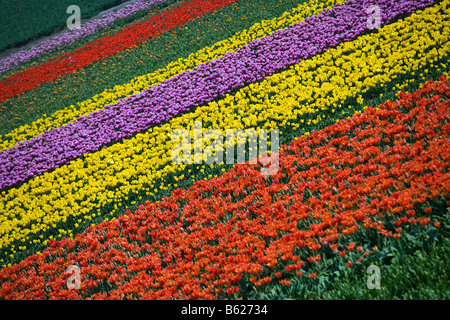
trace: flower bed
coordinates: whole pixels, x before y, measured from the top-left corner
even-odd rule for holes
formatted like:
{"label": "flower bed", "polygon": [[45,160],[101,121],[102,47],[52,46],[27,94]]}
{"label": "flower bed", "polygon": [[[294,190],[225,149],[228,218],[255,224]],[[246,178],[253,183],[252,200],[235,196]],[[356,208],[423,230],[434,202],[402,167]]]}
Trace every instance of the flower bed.
{"label": "flower bed", "polygon": [[[65,101],[60,100],[76,87],[77,73],[56,79],[1,104],[1,109],[40,101],[50,116],[10,132],[0,144],[0,299],[328,299],[439,298],[448,296],[447,253],[450,233],[449,126],[450,88],[448,58],[450,1],[380,1],[380,28],[370,28],[368,1],[313,0],[293,1],[238,0],[219,10],[210,12],[143,45],[147,38],[136,40],[139,48],[126,48],[127,59],[118,54],[89,66],[81,90],[125,66],[118,62],[137,63],[150,46],[165,45],[149,51],[161,60],[134,73],[128,70],[103,85],[102,91],[115,81],[123,83],[96,95],[84,92]],[[229,129],[266,132],[271,141],[249,142],[244,158],[251,161],[259,149],[260,163],[242,163],[240,147],[229,162],[228,151],[242,139],[228,139]],[[191,138],[183,152],[192,152],[186,163],[175,162],[174,151],[179,151],[178,129]],[[382,272],[381,286],[366,283],[368,271],[378,269]],[[198,164],[197,151],[219,161]],[[220,152],[221,142],[227,153],[227,164],[220,163]],[[45,98],[51,85],[56,87],[55,99]],[[258,17],[239,25],[258,8]],[[173,47],[172,39],[174,35],[185,44]],[[270,164],[261,162],[269,146]],[[180,52],[162,55],[157,50],[169,52],[181,47]],[[197,0],[189,0],[178,8],[190,6]],[[273,169],[267,177],[262,169],[269,166]],[[99,44],[113,38],[105,33]],[[194,39],[186,28],[199,32]],[[131,32],[139,23],[123,29]],[[215,32],[203,39],[201,33]],[[202,140],[198,140],[200,122]]]}
{"label": "flower bed", "polygon": [[[424,216],[416,216],[417,205],[427,213],[432,211],[424,202],[440,195],[447,197],[450,190],[449,164],[450,146],[447,138],[450,132],[448,120],[450,89],[448,79],[442,77],[441,82],[428,84],[414,94],[403,94],[401,100],[384,104],[292,142],[280,151],[280,171],[268,181],[259,174],[259,165],[241,165],[217,178],[197,183],[187,190],[177,189],[172,196],[157,203],[148,202],[133,213],[95,226],[71,239],[51,242],[51,247],[40,255],[34,255],[11,267],[0,270],[0,296],[9,299],[78,299],[82,298],[103,299],[139,298],[148,299],[217,299],[239,292],[239,286],[249,281],[257,287],[276,281],[288,285],[291,278],[307,273],[314,279],[316,262],[321,260],[321,250],[327,245],[343,260],[347,253],[355,250],[358,243],[341,241],[362,230],[373,230],[387,237],[401,238],[402,225],[440,223]],[[64,289],[69,275],[65,270],[71,265],[79,265],[83,281],[79,290]],[[371,253],[358,248],[362,259]],[[353,263],[350,259],[346,266],[351,267]]]}
{"label": "flower bed", "polygon": [[[361,93],[374,87],[386,84],[394,78],[410,73],[435,57],[434,50],[430,50],[431,43],[414,37],[416,25],[422,25],[423,30],[435,30],[437,36],[441,26],[435,23],[444,13],[442,4],[427,9],[419,15],[398,22],[374,35],[367,35],[301,63],[280,74],[276,74],[262,82],[242,89],[234,95],[198,108],[194,112],[172,119],[169,123],[154,127],[144,133],[73,161],[70,165],[61,167],[30,180],[19,187],[2,192],[0,206],[1,211],[0,240],[4,257],[10,256],[6,250],[14,243],[18,246],[29,245],[43,242],[42,233],[57,229],[70,229],[74,225],[114,211],[134,195],[141,199],[162,191],[175,182],[163,182],[169,174],[175,174],[176,180],[188,175],[186,166],[173,164],[170,153],[175,145],[169,134],[179,128],[193,129],[194,119],[205,122],[204,128],[214,128],[224,131],[224,128],[284,128],[297,129],[303,126],[309,126],[329,118],[336,118],[346,99],[359,97]],[[395,42],[404,55],[387,55],[388,49]],[[381,69],[377,74],[373,74],[366,64],[368,60]],[[347,63],[329,67],[335,61],[347,55]],[[330,80],[323,85],[314,81],[320,77]],[[446,42],[449,35],[441,34],[437,41]],[[410,61],[406,59],[412,52],[415,58]],[[112,208],[106,213],[104,208],[111,204]],[[363,47],[372,54],[362,54]],[[387,52],[380,57],[380,52]]]}
{"label": "flower bed", "polygon": [[[148,74],[134,78],[125,85],[117,85],[112,88],[94,96],[89,99],[58,111],[47,117],[41,117],[30,125],[24,125],[3,136],[0,145],[1,150],[10,148],[20,141],[28,140],[35,136],[42,134],[44,131],[59,127],[73,121],[77,118],[102,109],[106,106],[115,104],[121,99],[127,98],[148,88],[152,85],[158,85],[163,81],[183,72],[192,70],[192,68],[208,61],[216,60],[225,54],[239,49],[253,41],[269,35],[278,30],[283,29],[294,23],[300,23],[307,17],[319,13],[323,10],[343,1],[334,1],[318,2],[313,0],[301,4],[296,7],[269,21],[259,22],[247,29],[242,30],[232,37],[215,43],[189,55],[186,59],[181,58],[170,63],[164,68]],[[245,13],[241,7],[237,18],[244,19]],[[137,53],[143,60],[144,51]]]}
{"label": "flower bed", "polygon": [[[271,35],[250,43],[234,53],[228,53],[223,57],[196,67],[192,71],[182,73],[162,83],[156,87],[151,87],[140,94],[134,95],[104,109],[79,118],[64,126],[45,133],[26,142],[17,145],[1,153],[0,189],[4,189],[54,169],[84,154],[96,151],[108,144],[121,141],[151,127],[165,122],[177,116],[190,111],[195,107],[225,96],[241,87],[261,80],[268,76],[344,42],[352,40],[367,30],[367,17],[365,5],[357,1],[350,0],[346,3],[306,20],[301,24],[276,32]],[[381,17],[383,22],[388,23],[393,19],[406,13],[431,4],[431,0],[425,0],[414,4],[408,3],[407,10],[402,1],[396,3],[398,7],[390,5],[390,1],[378,3],[381,9],[386,14]]]}

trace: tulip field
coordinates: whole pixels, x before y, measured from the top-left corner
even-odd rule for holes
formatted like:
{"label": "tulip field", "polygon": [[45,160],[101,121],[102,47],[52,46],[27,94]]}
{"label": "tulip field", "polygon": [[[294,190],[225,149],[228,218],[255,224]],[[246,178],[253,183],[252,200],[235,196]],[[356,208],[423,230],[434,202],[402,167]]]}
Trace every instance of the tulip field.
{"label": "tulip field", "polygon": [[[67,29],[30,47],[18,49],[0,60],[0,300],[86,299],[155,300],[221,300],[450,299],[450,71],[450,0],[135,0],[114,11],[82,22],[80,29]],[[0,49],[29,39],[33,28],[28,25],[15,41],[10,33]],[[229,135],[231,131],[256,132],[255,146],[249,139]],[[189,142],[179,161],[180,131]],[[79,0],[81,12],[95,10]],[[60,19],[63,23],[68,16],[63,8]],[[119,1],[102,1],[106,7]]]}

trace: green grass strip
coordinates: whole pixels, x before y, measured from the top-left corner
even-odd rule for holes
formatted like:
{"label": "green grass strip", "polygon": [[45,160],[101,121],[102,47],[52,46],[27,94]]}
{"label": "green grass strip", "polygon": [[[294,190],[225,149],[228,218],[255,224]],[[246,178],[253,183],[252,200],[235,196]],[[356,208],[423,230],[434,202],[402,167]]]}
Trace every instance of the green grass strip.
{"label": "green grass strip", "polygon": [[94,1],[88,0],[47,0],[33,1],[11,0],[0,0],[0,6],[2,9],[0,12],[0,19],[2,22],[2,31],[0,34],[0,53],[9,48],[24,44],[39,37],[49,35],[54,32],[62,30],[66,27],[66,21],[72,14],[66,12],[68,7],[72,5],[77,5],[80,9],[81,19],[87,19],[96,15],[102,11],[121,4],[123,0],[98,0]]}

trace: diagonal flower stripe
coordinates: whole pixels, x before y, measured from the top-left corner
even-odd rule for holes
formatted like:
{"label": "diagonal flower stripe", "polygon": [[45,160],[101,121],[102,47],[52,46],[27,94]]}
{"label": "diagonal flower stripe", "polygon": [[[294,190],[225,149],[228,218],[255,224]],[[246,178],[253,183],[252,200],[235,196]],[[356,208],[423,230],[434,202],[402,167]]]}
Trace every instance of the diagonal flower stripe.
{"label": "diagonal flower stripe", "polygon": [[[179,128],[189,128],[195,120],[211,121],[210,127],[223,131],[227,128],[280,128],[291,125],[297,127],[317,120],[310,120],[316,112],[318,121],[325,117],[324,109],[329,114],[340,107],[347,98],[354,98],[372,88],[383,85],[397,77],[409,74],[437,58],[447,59],[450,47],[443,45],[449,41],[449,34],[442,31],[449,27],[448,10],[450,0],[444,0],[439,4],[380,29],[378,33],[363,36],[352,42],[345,43],[311,59],[303,61],[284,72],[272,76],[260,83],[241,89],[237,94],[198,108],[193,112],[173,119],[168,123],[151,129],[125,141],[88,155],[50,173],[37,177],[18,187],[3,191],[0,198],[0,246],[4,258],[8,254],[6,250],[14,243],[19,245],[40,242],[39,235],[69,221],[88,221],[97,215],[102,215],[102,208],[109,203],[115,206],[126,203],[129,195],[151,195],[158,190],[154,188],[169,175],[187,167],[171,163],[171,151],[175,144],[170,138],[170,132]],[[400,54],[390,54],[392,45]],[[418,39],[417,33],[424,35]]]}
{"label": "diagonal flower stripe", "polygon": [[[157,87],[152,87],[139,94],[132,96],[102,110],[80,118],[65,126],[46,132],[40,136],[16,145],[0,154],[0,179],[0,188],[4,189],[58,167],[86,153],[96,151],[104,145],[122,140],[184,113],[197,106],[221,97],[249,83],[257,82],[274,73],[344,42],[353,40],[360,34],[367,31],[367,12],[368,2],[351,0],[346,3],[305,20],[305,22],[284,30],[278,31],[258,41],[253,41],[243,48],[211,62],[200,65],[189,72],[185,72],[165,81]],[[432,4],[430,0],[409,2],[407,7],[403,1],[394,2],[387,0],[379,2],[380,9],[384,14],[380,17],[385,24],[397,17]]]}
{"label": "diagonal flower stripe", "polygon": [[145,39],[157,36],[165,32],[181,26],[189,21],[194,20],[207,13],[218,9],[238,0],[190,0],[177,7],[155,16],[146,21],[135,24],[111,36],[106,36],[71,53],[67,53],[57,58],[42,65],[20,72],[0,81],[0,102],[10,98],[36,88],[41,84],[52,81],[62,76],[83,68],[91,63],[108,57],[129,47],[137,45]]}
{"label": "diagonal flower stripe", "polygon": [[330,8],[336,4],[345,2],[348,0],[327,0],[321,1],[309,0],[269,21],[265,20],[239,32],[233,36],[197,51],[186,58],[171,62],[164,68],[145,75],[136,77],[129,83],[122,85],[117,85],[87,100],[83,101],[64,109],[58,110],[48,117],[42,117],[30,125],[23,125],[0,138],[0,150],[8,149],[21,141],[28,140],[48,130],[67,124],[77,118],[102,109],[106,106],[117,103],[119,100],[140,92],[152,85],[156,85],[182,72],[189,70],[207,61],[211,61],[221,57],[225,54],[247,45],[250,41],[260,39],[277,31],[285,28],[292,24],[303,22],[306,17],[318,14],[324,9]]}

